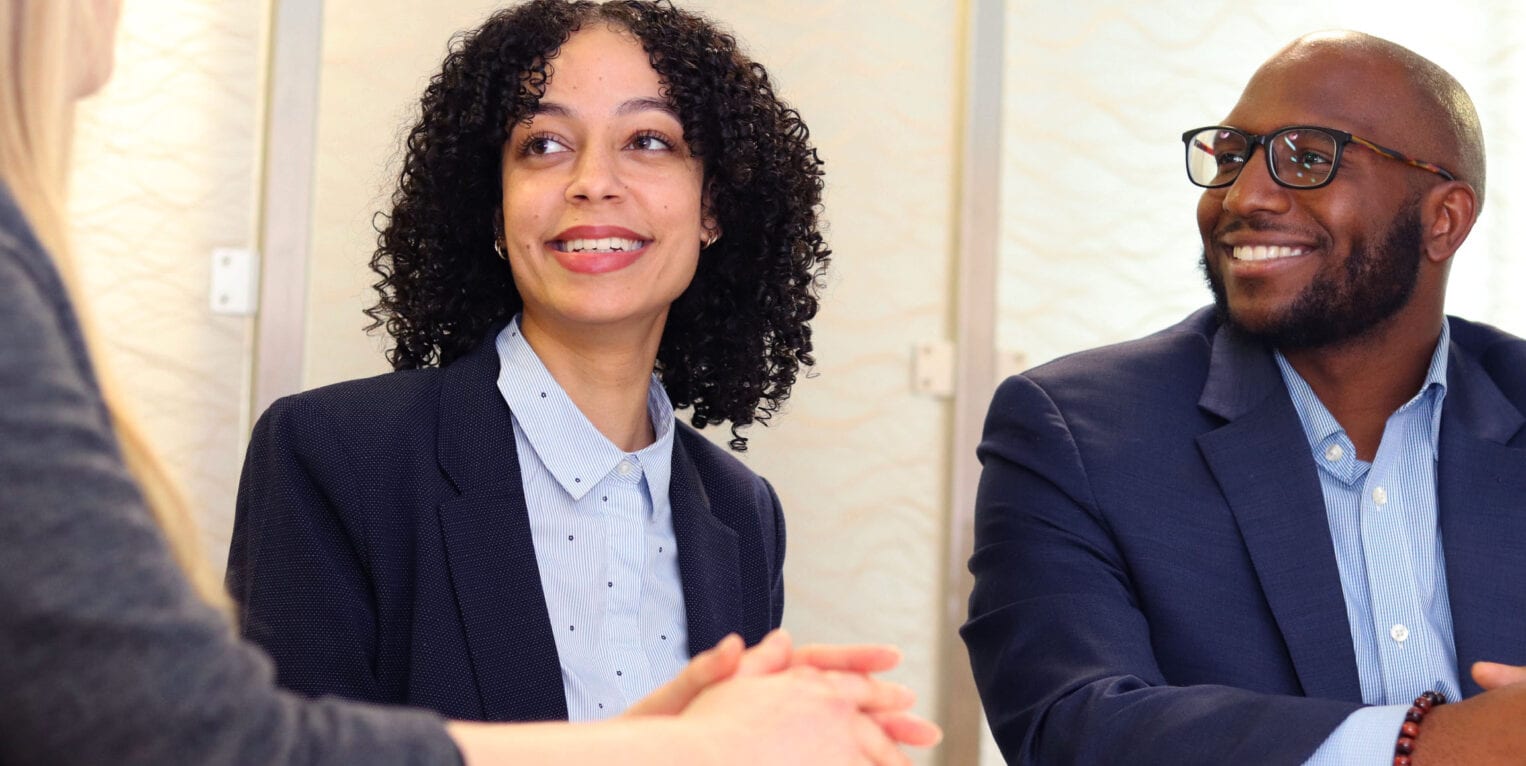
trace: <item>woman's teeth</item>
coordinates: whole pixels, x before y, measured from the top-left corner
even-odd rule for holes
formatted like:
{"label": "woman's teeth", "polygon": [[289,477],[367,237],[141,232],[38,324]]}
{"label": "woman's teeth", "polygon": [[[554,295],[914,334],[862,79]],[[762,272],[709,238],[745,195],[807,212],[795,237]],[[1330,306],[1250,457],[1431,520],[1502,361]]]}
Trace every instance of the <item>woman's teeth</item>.
{"label": "woman's teeth", "polygon": [[567,252],[629,252],[644,246],[644,241],[619,238],[600,238],[598,239],[581,239],[565,240],[560,243],[560,249]]}

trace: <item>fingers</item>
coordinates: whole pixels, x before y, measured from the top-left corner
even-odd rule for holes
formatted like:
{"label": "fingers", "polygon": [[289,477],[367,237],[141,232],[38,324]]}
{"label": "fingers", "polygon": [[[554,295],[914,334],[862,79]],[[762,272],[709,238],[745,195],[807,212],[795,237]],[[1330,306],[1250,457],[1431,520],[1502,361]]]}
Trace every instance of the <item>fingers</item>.
{"label": "fingers", "polygon": [[779,628],[770,632],[760,643],[749,649],[742,656],[736,675],[745,677],[770,674],[784,670],[791,666],[791,658],[794,652],[792,639],[785,629]]}
{"label": "fingers", "polygon": [[906,711],[915,703],[915,694],[911,689],[900,684],[859,674],[830,671],[820,671],[807,667],[798,667],[790,671],[797,674],[818,677],[825,682],[835,695],[852,704],[861,711],[868,713]]}
{"label": "fingers", "polygon": [[900,744],[914,747],[929,748],[938,744],[942,737],[941,728],[929,721],[913,714],[905,712],[889,712],[887,713],[875,713],[871,716],[891,740]]}
{"label": "fingers", "polygon": [[853,732],[859,752],[872,766],[910,766],[911,761],[873,718],[860,714],[855,716],[853,723]]}
{"label": "fingers", "polygon": [[811,644],[795,648],[790,665],[808,665],[817,669],[861,673],[872,673],[888,671],[898,666],[902,658],[900,650],[891,645],[841,645]]}
{"label": "fingers", "polygon": [[1472,677],[1485,691],[1516,683],[1526,681],[1526,666],[1515,666],[1491,662],[1476,662],[1472,667]]}
{"label": "fingers", "polygon": [[699,694],[710,686],[735,675],[742,660],[744,643],[738,635],[734,633],[726,636],[714,647],[694,657],[679,675],[627,709],[625,715],[670,715],[680,713]]}

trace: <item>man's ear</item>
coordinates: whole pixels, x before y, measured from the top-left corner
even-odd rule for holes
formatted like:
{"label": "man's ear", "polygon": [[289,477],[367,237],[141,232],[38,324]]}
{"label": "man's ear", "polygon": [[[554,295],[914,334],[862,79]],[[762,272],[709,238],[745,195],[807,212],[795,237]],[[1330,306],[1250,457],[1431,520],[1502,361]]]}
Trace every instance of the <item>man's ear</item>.
{"label": "man's ear", "polygon": [[1451,181],[1433,187],[1425,196],[1422,202],[1422,246],[1427,259],[1434,263],[1442,263],[1450,259],[1469,234],[1477,218],[1477,195],[1471,185],[1461,181]]}

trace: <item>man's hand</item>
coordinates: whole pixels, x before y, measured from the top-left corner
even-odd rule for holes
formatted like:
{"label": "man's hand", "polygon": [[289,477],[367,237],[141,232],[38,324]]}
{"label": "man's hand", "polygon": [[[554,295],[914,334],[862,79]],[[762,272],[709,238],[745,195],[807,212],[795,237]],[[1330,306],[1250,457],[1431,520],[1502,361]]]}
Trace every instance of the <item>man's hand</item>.
{"label": "man's hand", "polygon": [[1526,667],[1480,662],[1472,667],[1473,678],[1486,692],[1470,699],[1433,708],[1424,719],[1412,758],[1414,766],[1433,764],[1519,764],[1526,753],[1526,695]]}

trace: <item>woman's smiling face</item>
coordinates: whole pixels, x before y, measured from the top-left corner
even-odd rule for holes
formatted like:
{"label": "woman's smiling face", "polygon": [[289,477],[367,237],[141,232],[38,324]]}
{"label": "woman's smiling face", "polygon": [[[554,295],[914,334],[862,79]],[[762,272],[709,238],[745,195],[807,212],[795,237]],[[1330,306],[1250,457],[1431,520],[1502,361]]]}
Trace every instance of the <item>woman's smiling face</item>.
{"label": "woman's smiling face", "polygon": [[688,287],[697,266],[701,242],[713,227],[704,218],[702,164],[684,143],[682,123],[662,92],[662,84],[639,41],[627,31],[596,22],[574,33],[550,60],[544,95],[530,118],[513,125],[502,154],[502,210],[506,251],[527,319],[538,324],[639,326],[664,320],[669,306]]}

